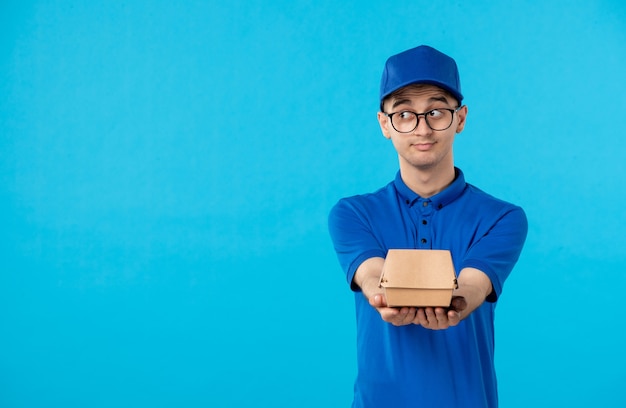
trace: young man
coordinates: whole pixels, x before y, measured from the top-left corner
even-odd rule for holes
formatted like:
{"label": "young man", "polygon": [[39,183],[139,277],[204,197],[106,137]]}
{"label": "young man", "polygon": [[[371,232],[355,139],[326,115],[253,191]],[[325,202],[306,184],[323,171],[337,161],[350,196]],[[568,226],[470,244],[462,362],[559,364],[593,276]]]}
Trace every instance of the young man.
{"label": "young man", "polygon": [[[498,403],[494,359],[494,310],[505,280],[518,260],[527,234],[527,219],[521,208],[495,198],[467,183],[461,170],[453,165],[453,144],[456,134],[464,130],[468,111],[464,105],[457,66],[452,58],[428,46],[418,46],[387,59],[381,82],[379,122],[384,137],[390,140],[398,154],[399,171],[393,181],[376,192],[342,199],[332,208],[329,219],[329,230],[341,265],[355,296],[357,324],[357,347],[358,375],[355,383],[353,407],[496,407]],[[459,283],[450,308],[388,307],[379,280],[388,249],[445,249],[451,252]]]}

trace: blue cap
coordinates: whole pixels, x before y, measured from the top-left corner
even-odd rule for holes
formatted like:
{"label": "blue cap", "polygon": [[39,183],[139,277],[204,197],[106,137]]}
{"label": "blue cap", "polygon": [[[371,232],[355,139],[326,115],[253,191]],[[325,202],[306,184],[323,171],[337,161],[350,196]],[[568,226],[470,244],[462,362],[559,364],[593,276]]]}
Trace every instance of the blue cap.
{"label": "blue cap", "polygon": [[457,65],[452,58],[429,46],[422,45],[390,57],[386,62],[380,85],[380,104],[390,94],[399,89],[412,84],[429,84],[442,88],[450,93],[461,103],[463,98]]}

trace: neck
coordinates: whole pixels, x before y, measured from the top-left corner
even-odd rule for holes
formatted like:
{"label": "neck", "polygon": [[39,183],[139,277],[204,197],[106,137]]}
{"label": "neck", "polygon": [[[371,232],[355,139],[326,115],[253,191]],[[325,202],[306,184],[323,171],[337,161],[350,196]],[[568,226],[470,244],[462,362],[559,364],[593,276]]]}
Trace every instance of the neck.
{"label": "neck", "polygon": [[423,198],[429,198],[441,192],[453,182],[455,178],[455,170],[453,164],[443,169],[421,169],[410,166],[401,166],[400,173],[403,181],[409,188]]}

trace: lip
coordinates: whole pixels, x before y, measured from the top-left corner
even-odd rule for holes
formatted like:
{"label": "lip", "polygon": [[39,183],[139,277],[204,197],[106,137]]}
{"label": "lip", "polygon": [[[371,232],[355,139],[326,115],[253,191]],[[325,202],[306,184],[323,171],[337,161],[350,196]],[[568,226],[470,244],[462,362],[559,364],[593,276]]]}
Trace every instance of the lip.
{"label": "lip", "polygon": [[431,149],[434,145],[436,143],[432,142],[427,142],[429,143],[415,143],[411,145],[420,151],[427,151]]}

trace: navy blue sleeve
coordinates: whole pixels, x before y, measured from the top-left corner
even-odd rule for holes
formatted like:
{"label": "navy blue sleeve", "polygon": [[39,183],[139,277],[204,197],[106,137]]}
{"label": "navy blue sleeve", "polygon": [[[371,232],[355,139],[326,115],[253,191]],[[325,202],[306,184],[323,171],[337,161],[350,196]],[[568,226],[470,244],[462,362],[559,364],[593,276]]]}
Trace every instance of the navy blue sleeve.
{"label": "navy blue sleeve", "polygon": [[357,286],[353,284],[354,275],[361,263],[370,258],[375,257],[386,257],[386,252],[375,237],[368,222],[364,211],[359,211],[358,207],[352,202],[355,199],[341,199],[332,209],[329,216],[329,231],[340,264],[346,276],[347,282],[350,286],[352,290],[360,290]]}
{"label": "navy blue sleeve", "polygon": [[493,292],[488,296],[487,301],[495,302],[502,292],[504,282],[509,275],[520,256],[528,232],[528,222],[524,211],[519,207],[511,207],[503,212],[489,231],[474,243],[467,253],[461,265],[461,269],[468,267],[476,268],[486,273],[492,282]]}

